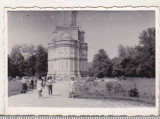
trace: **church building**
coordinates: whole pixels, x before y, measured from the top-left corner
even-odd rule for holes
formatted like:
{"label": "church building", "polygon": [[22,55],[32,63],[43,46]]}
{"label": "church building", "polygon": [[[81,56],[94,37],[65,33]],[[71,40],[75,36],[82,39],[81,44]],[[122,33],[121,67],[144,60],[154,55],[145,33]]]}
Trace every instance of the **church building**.
{"label": "church building", "polygon": [[78,25],[77,27],[77,18],[78,12],[76,11],[69,12],[69,11],[62,14],[57,16],[57,17],[59,20],[60,21],[64,21],[64,23],[65,24],[56,26],[55,30],[53,34],[53,38],[51,42],[49,43],[48,44],[48,76],[53,76],[51,77],[66,79],[68,76],[68,78],[75,77],[83,77],[87,76],[87,57],[88,47],[84,40],[84,35],[85,33],[82,29],[81,31]]}

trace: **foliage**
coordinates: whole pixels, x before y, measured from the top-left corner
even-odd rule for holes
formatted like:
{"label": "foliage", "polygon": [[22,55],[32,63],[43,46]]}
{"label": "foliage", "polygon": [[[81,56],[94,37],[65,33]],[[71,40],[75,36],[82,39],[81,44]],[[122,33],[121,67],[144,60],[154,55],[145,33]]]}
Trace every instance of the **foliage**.
{"label": "foliage", "polygon": [[137,88],[132,88],[134,89],[131,89],[127,92],[129,92],[129,96],[132,97],[139,97],[139,93]]}
{"label": "foliage", "polygon": [[123,92],[123,88],[121,84],[119,82],[115,81],[109,81],[108,83],[107,81],[105,85],[107,92],[111,93],[111,92],[116,94],[120,92]]}
{"label": "foliage", "polygon": [[48,63],[47,58],[47,50],[41,45],[37,46],[29,45],[15,45],[12,49],[12,51],[8,57],[8,75],[13,77],[20,76],[20,77],[25,76],[43,75],[46,75],[47,73],[47,67]]}
{"label": "foliage", "polygon": [[155,77],[155,30],[154,28],[150,28],[147,30],[142,32],[139,37],[140,38],[140,42],[139,46],[136,47],[137,51],[137,55],[138,54],[136,58],[139,63],[136,71],[137,74],[142,77],[144,76],[149,77]]}
{"label": "foliage", "polygon": [[85,80],[86,84],[87,82],[91,82],[97,79],[93,77],[90,77]]}
{"label": "foliage", "polygon": [[[155,83],[152,78],[137,78],[133,77],[135,78],[127,78],[125,81],[115,80],[115,78],[106,79],[105,82],[103,82],[98,80],[94,80],[91,82],[85,83],[82,81],[78,81],[80,82],[76,83],[76,90],[75,94],[77,97],[90,98],[98,98],[105,99],[103,98],[109,99],[107,98],[125,99],[129,100],[131,99],[135,99],[137,102],[140,98],[140,100],[146,102],[150,102],[151,104],[155,104]],[[96,83],[96,87],[95,85]]]}
{"label": "foliage", "polygon": [[42,46],[40,46],[42,45],[38,46],[37,50],[38,48],[37,52],[36,57],[36,60],[37,58],[35,67],[36,71],[36,74],[39,75],[43,76],[47,75],[48,63],[47,57],[48,57],[46,49]]}
{"label": "foliage", "polygon": [[20,80],[20,77],[18,76],[16,76],[16,80]]}
{"label": "foliage", "polygon": [[13,79],[10,75],[8,78],[8,81],[11,81]]}
{"label": "foliage", "polygon": [[111,70],[112,66],[111,61],[106,53],[103,49],[100,49],[96,55],[94,57],[91,68],[89,70],[91,75],[95,76],[96,77],[101,78],[109,76],[111,76]]}
{"label": "foliage", "polygon": [[21,47],[16,45],[16,46],[12,48],[12,51],[9,58],[8,59],[8,66],[9,74],[8,72],[9,76],[15,77],[18,76],[23,76],[24,74],[24,67],[25,67],[24,63],[25,61],[23,56],[20,51],[20,49]]}
{"label": "foliage", "polygon": [[106,88],[109,93],[112,89],[113,91],[113,84],[111,82],[107,82],[106,84]]}
{"label": "foliage", "polygon": [[119,55],[120,56],[113,58],[111,61],[105,51],[102,49],[95,55],[93,60],[92,65],[89,69],[89,76],[93,76],[101,78],[106,77],[110,77],[108,76],[115,77],[123,77],[121,76],[130,77],[145,77],[154,78],[155,76],[155,28],[147,28],[149,29],[145,30],[141,33],[140,34],[139,39],[139,43],[137,46],[133,47],[124,47],[123,45],[119,45],[119,51],[118,49]]}

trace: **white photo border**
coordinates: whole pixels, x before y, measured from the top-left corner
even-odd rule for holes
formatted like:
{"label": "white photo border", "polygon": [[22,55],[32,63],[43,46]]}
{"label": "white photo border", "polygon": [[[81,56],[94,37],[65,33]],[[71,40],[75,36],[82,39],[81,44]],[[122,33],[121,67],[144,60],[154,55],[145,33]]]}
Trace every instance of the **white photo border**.
{"label": "white photo border", "polygon": [[[9,8],[4,8],[4,19],[5,25],[4,34],[5,38],[4,42],[5,54],[5,115],[61,115],[65,116],[72,115],[78,116],[83,115],[87,115],[91,116],[96,115],[100,116],[101,115],[107,116],[110,115],[117,116],[122,115],[131,116],[135,116],[142,115],[140,116],[158,115],[159,109],[159,82],[160,84],[159,77],[159,51],[158,47],[159,41],[159,31],[160,33],[159,26],[159,7],[156,7],[152,6],[150,7],[65,7],[22,7],[24,8],[19,7],[13,8],[7,7]],[[79,108],[67,108],[47,107],[8,107],[8,68],[7,64],[8,60],[7,55],[8,57],[8,37],[7,33],[8,29],[7,22],[7,12],[10,11],[57,11],[57,10],[61,11],[70,10],[74,10],[81,11],[85,10],[90,11],[128,11],[147,10],[153,10],[155,11],[155,15],[156,41],[156,81],[155,79],[156,85],[156,92],[155,90],[156,96],[156,106],[154,107],[147,107],[127,108]]]}

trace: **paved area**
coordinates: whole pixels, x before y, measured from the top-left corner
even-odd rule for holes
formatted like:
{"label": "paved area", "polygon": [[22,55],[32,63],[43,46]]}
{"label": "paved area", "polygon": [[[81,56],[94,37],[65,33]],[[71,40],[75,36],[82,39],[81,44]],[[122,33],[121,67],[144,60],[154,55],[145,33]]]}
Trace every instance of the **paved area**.
{"label": "paved area", "polygon": [[8,98],[8,103],[9,107],[107,107],[105,108],[112,107],[142,107],[146,106],[148,107],[152,107],[152,105],[140,103],[139,102],[127,101],[121,100],[103,99],[84,99],[68,98],[69,82],[65,81],[62,82],[58,82],[54,83],[53,88],[53,95],[50,96],[49,97],[47,88],[44,88],[42,93],[43,97],[40,99],[38,98],[38,94],[37,90],[35,90],[28,92],[25,94],[21,94],[12,96]]}

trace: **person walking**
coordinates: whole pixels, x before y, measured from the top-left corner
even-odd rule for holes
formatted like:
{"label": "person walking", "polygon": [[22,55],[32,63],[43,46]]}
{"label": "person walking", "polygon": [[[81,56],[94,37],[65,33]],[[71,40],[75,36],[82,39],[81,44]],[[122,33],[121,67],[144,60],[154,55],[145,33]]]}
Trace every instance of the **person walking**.
{"label": "person walking", "polygon": [[34,86],[34,82],[32,77],[30,83],[30,88],[32,91],[33,93]]}
{"label": "person walking", "polygon": [[39,98],[42,98],[42,93],[41,95],[42,91],[42,81],[41,76],[40,76],[37,82],[37,88],[39,96]]}
{"label": "person walking", "polygon": [[22,84],[22,89],[21,93],[26,93],[27,88],[26,77],[23,77],[21,82]]}
{"label": "person walking", "polygon": [[47,84],[48,90],[48,94],[51,95],[52,95],[52,84],[53,82],[52,77],[48,77]]}
{"label": "person walking", "polygon": [[73,98],[74,96],[75,90],[75,86],[76,82],[75,82],[73,77],[72,77],[70,82],[69,85],[69,98]]}

